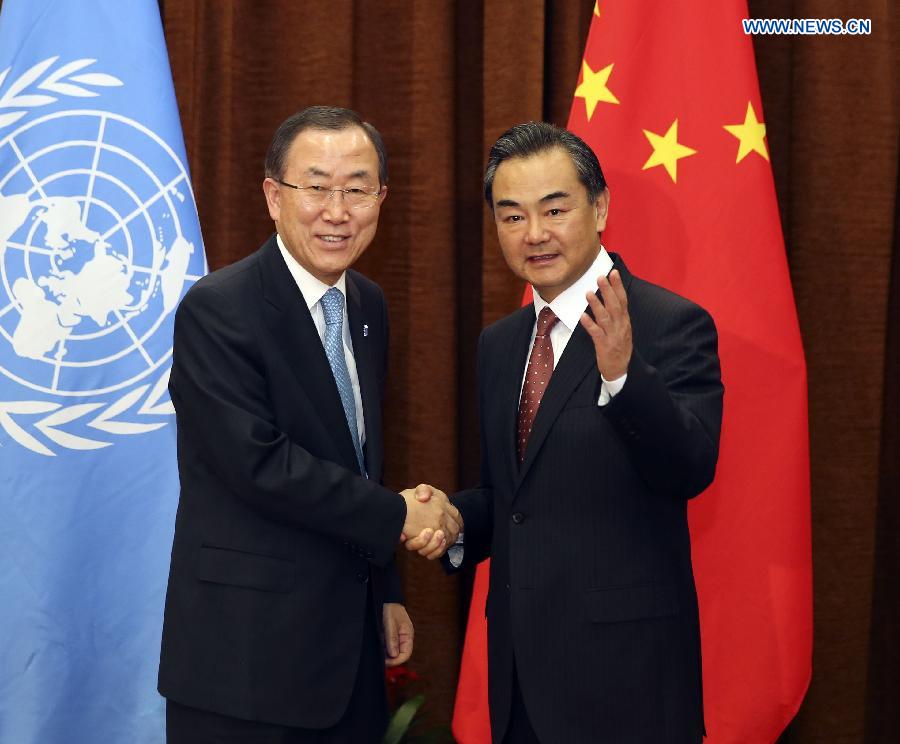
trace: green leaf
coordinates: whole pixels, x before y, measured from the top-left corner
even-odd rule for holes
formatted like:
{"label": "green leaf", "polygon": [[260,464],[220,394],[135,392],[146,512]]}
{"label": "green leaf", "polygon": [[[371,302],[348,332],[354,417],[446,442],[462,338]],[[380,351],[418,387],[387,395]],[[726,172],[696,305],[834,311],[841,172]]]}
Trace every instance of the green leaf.
{"label": "green leaf", "polygon": [[391,719],[383,740],[384,744],[400,744],[404,736],[407,732],[415,715],[424,702],[425,696],[421,693],[407,701],[398,707]]}

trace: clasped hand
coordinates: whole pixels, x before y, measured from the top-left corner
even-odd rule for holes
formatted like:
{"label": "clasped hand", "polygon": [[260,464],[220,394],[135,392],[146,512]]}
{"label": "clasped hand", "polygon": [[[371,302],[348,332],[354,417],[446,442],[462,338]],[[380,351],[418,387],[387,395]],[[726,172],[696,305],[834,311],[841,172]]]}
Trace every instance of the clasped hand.
{"label": "clasped hand", "polygon": [[433,560],[442,556],[450,546],[454,544],[463,526],[463,521],[459,512],[450,502],[446,493],[429,485],[421,484],[414,489],[406,489],[400,493],[407,505],[407,515],[400,540],[408,550],[417,552],[429,560]]}

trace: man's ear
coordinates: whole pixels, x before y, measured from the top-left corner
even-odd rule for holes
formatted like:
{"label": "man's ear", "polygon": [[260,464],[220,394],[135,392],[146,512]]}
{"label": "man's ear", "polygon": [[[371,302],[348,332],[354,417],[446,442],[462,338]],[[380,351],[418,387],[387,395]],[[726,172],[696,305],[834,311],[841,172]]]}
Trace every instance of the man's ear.
{"label": "man's ear", "polygon": [[271,178],[268,177],[264,179],[262,186],[265,195],[270,216],[273,221],[278,222],[280,218],[280,204],[282,195],[282,191],[277,183]]}
{"label": "man's ear", "polygon": [[608,188],[604,188],[604,189],[594,202],[595,207],[597,211],[597,232],[602,233],[605,228],[607,220],[610,198],[610,192]]}

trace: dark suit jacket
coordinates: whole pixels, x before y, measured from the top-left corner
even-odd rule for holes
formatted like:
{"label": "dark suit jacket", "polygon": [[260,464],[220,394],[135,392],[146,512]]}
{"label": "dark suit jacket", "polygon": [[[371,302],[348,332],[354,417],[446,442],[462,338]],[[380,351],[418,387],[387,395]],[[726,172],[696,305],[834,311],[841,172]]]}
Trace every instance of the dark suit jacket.
{"label": "dark suit jacket", "polygon": [[717,458],[723,396],[714,323],[702,308],[670,292],[631,275],[618,257],[613,256],[627,292],[635,347],[624,388],[604,408],[597,405],[601,384],[592,342],[582,327],[576,328],[554,372],[539,409],[521,468],[516,460],[515,433],[518,402],[535,315],[530,305],[485,329],[479,344],[478,370],[482,447],[482,484],[453,497],[465,520],[464,565],[491,556],[490,587],[487,602],[490,706],[494,740],[500,742],[508,724],[514,663],[531,722],[542,742],[650,744],[700,742],[703,728],[698,610],[691,565],[686,502],[712,482]]}
{"label": "dark suit jacket", "polygon": [[380,621],[380,611],[365,615],[370,581],[376,609],[385,601],[401,601],[393,556],[405,517],[403,498],[379,485],[383,466],[381,407],[386,368],[388,329],[384,297],[379,287],[354,271],[347,271],[347,308],[365,415],[367,479],[360,476],[349,429],[327,357],[303,298],[272,237],[258,252],[197,282],[177,309],[170,393],[177,412],[179,470],[181,485],[166,606],[159,677],[159,692],[179,703],[227,715],[304,728],[326,728],[340,719],[351,695],[360,656],[363,623]]}

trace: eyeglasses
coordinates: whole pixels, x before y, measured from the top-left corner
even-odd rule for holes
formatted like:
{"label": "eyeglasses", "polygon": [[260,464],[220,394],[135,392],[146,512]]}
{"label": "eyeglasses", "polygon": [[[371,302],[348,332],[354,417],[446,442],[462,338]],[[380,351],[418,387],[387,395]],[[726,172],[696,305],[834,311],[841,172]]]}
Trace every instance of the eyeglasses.
{"label": "eyeglasses", "polygon": [[340,193],[347,208],[357,210],[373,208],[378,202],[384,191],[383,189],[373,192],[367,192],[360,188],[334,188],[318,185],[301,186],[292,184],[276,178],[276,182],[282,185],[299,191],[301,201],[307,208],[323,208],[335,193]]}

